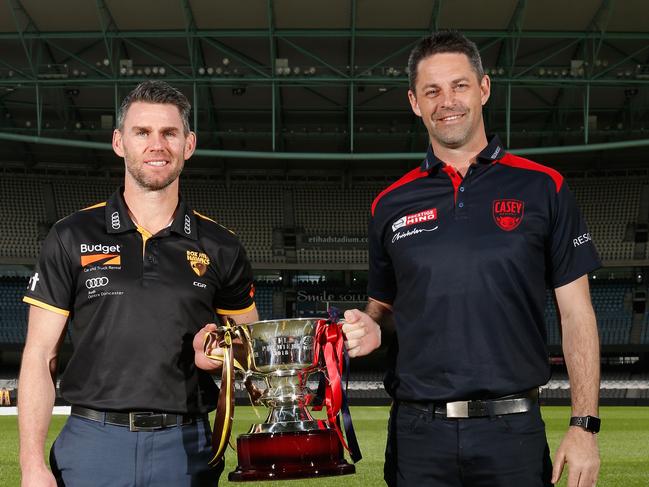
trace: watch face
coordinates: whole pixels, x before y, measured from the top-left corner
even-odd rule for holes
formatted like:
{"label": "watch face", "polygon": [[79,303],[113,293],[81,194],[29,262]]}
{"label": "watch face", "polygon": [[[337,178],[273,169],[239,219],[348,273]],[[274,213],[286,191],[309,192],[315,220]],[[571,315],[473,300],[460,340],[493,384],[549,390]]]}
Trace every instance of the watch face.
{"label": "watch face", "polygon": [[587,431],[594,433],[599,432],[601,422],[600,418],[592,416],[587,416],[583,417],[572,417],[570,423],[571,426],[578,426],[583,428]]}
{"label": "watch face", "polygon": [[599,432],[601,423],[601,421],[599,418],[592,416],[587,416],[586,419],[586,424],[585,426],[587,431],[590,431],[595,433]]}

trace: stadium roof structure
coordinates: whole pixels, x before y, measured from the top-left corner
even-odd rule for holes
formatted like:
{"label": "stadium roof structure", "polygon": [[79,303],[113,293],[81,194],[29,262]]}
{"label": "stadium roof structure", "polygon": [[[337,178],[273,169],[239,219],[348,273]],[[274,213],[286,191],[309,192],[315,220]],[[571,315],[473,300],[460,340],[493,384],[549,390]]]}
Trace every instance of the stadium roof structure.
{"label": "stadium roof structure", "polygon": [[407,103],[407,55],[417,40],[432,30],[445,27],[461,30],[479,45],[487,73],[492,77],[492,97],[485,110],[488,131],[497,132],[510,148],[548,160],[592,167],[609,165],[610,153],[601,150],[614,148],[617,162],[647,165],[641,156],[649,142],[649,6],[645,0],[368,0],[152,0],[138,1],[112,0],[3,0],[0,4],[0,161],[3,168],[85,168],[93,170],[122,166],[108,145],[120,99],[140,80],[161,77],[186,92],[194,107],[192,123],[200,138],[196,166],[217,173],[240,169],[287,170],[303,168],[382,169],[413,165],[422,156],[426,143],[426,131]]}

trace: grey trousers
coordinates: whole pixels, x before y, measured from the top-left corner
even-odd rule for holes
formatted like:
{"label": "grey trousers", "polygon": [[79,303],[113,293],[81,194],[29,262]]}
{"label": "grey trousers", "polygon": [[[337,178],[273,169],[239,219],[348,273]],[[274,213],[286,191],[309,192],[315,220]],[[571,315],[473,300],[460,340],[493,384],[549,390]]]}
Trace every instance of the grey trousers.
{"label": "grey trousers", "polygon": [[212,453],[210,443],[211,432],[209,424],[202,420],[190,425],[173,427],[149,432],[131,432],[128,427],[108,425],[71,415],[53,445],[50,454],[50,464],[59,486],[74,487],[156,487],[160,486],[189,487],[218,486],[219,473],[208,465]]}

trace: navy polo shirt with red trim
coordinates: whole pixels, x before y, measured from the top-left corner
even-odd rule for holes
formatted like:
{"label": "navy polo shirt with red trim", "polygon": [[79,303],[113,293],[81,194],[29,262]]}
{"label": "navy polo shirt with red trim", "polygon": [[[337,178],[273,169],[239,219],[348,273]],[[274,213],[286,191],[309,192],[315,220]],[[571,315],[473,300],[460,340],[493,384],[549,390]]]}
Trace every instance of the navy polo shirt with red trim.
{"label": "navy polo shirt with red trim", "polygon": [[563,178],[557,171],[506,152],[495,135],[463,177],[429,150],[424,162],[378,195],[372,206],[369,233],[369,297],[392,304],[398,344],[395,366],[386,383],[387,390],[399,400],[446,401],[496,397],[516,393],[545,384],[550,376],[547,354],[544,318],[545,290],[567,284],[599,267],[600,261],[585,223]]}
{"label": "navy polo shirt with red trim", "polygon": [[108,201],[70,215],[55,224],[43,244],[40,257],[25,297],[25,302],[69,317],[68,329],[73,346],[72,356],[61,379],[61,395],[70,403],[102,410],[151,410],[180,413],[202,413],[215,409],[218,391],[210,375],[195,367],[192,343],[195,333],[207,323],[216,321],[215,311],[220,314],[244,313],[254,308],[251,268],[242,245],[230,231],[189,208],[181,198],[171,225],[153,236],[132,221],[120,190],[113,194]]}

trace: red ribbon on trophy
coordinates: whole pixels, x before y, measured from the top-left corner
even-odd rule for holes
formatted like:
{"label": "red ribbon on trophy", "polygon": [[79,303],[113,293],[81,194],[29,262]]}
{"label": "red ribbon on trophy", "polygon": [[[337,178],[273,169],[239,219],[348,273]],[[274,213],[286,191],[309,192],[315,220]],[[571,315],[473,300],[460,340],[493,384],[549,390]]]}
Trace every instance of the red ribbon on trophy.
{"label": "red ribbon on trophy", "polygon": [[[351,459],[355,462],[359,461],[362,457],[353,426],[346,396],[347,382],[347,377],[345,377],[345,388],[342,387],[343,375],[347,376],[349,369],[349,360],[344,344],[344,336],[341,323],[337,322],[336,312],[330,312],[330,320],[319,320],[315,336],[314,365],[320,364],[322,360],[327,371],[328,380],[322,377],[318,391],[319,400],[312,406],[313,410],[318,411],[322,409],[323,405],[326,407],[328,423],[336,432],[343,447],[349,452]],[[343,436],[338,419],[339,412],[342,416],[346,436]]]}

